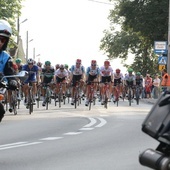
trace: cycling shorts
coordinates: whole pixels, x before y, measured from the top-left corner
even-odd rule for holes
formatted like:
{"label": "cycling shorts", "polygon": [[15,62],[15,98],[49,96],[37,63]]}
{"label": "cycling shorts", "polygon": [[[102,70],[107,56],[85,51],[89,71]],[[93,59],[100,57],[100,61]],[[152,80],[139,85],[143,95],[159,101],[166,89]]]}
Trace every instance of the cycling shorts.
{"label": "cycling shorts", "polygon": [[79,80],[82,79],[82,75],[73,75],[72,82],[72,86],[75,86],[77,81],[81,81]]}
{"label": "cycling shorts", "polygon": [[111,76],[103,77],[102,75],[101,83],[111,82]]}

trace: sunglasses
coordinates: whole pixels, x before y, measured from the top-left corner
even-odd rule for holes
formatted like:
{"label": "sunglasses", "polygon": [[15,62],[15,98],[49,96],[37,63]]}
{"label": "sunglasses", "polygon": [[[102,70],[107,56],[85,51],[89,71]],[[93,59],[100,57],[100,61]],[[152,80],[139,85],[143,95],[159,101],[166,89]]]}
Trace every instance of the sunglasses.
{"label": "sunglasses", "polygon": [[3,43],[7,42],[6,41],[6,38],[4,37],[0,37],[0,41]]}
{"label": "sunglasses", "polygon": [[82,63],[75,63],[80,65]]}
{"label": "sunglasses", "polygon": [[59,68],[62,70],[64,70],[64,68]]}
{"label": "sunglasses", "polygon": [[33,65],[33,63],[28,63],[28,65]]}
{"label": "sunglasses", "polygon": [[91,66],[96,66],[96,64],[91,64]]}

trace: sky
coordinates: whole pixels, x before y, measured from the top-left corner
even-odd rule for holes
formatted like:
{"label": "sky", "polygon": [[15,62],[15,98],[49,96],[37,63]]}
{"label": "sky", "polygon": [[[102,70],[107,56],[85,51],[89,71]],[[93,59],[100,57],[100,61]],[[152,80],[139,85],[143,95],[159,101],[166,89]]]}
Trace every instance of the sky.
{"label": "sky", "polygon": [[[107,18],[109,14],[109,10],[115,6],[88,0],[50,0],[46,1],[38,0],[25,0],[23,3],[22,14],[20,18],[20,35],[23,41],[24,48],[26,48],[26,33],[28,30],[28,41],[30,41],[28,44],[28,54],[29,58],[33,58],[33,49],[35,48],[36,61],[41,60],[39,61],[44,62],[49,59],[54,67],[57,64],[68,64],[69,66],[73,65],[78,58],[82,60],[82,64],[86,67],[90,65],[90,60],[97,60],[98,65],[102,66],[107,57],[104,52],[99,49],[101,39],[105,36],[103,32],[105,29],[109,29],[109,21]],[[120,60],[113,60],[111,64],[114,70],[119,67],[125,72],[125,68],[120,64]],[[100,2],[109,2],[106,0],[97,0]],[[22,23],[25,19],[29,19],[26,22]]]}

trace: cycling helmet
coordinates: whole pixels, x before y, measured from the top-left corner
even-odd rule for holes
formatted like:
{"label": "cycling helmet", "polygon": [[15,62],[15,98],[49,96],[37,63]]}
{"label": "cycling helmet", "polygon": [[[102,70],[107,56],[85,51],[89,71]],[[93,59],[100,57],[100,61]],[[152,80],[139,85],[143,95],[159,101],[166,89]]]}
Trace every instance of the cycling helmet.
{"label": "cycling helmet", "polygon": [[104,65],[109,65],[110,67],[110,63],[107,59],[105,62],[104,60]]}
{"label": "cycling helmet", "polygon": [[116,73],[120,73],[121,70],[120,69],[116,69]]}
{"label": "cycling helmet", "polygon": [[59,68],[62,69],[64,69],[64,65],[62,63]]}
{"label": "cycling helmet", "polygon": [[9,83],[9,89],[13,90],[17,89],[17,81],[15,80],[11,80]]}
{"label": "cycling helmet", "polygon": [[56,69],[60,68],[60,66],[61,65],[57,64],[55,65]]}
{"label": "cycling helmet", "polygon": [[37,62],[37,66],[41,67],[42,65],[42,63],[41,62]]}
{"label": "cycling helmet", "polygon": [[27,61],[28,64],[34,64],[34,60],[31,58],[30,57]]}
{"label": "cycling helmet", "polygon": [[142,74],[139,72],[137,72],[136,75],[140,76]]}
{"label": "cycling helmet", "polygon": [[129,67],[128,72],[133,72],[133,70],[134,69],[130,68]]}
{"label": "cycling helmet", "polygon": [[68,64],[65,64],[65,68],[68,68],[69,67]]}
{"label": "cycling helmet", "polygon": [[91,64],[97,64],[96,60],[91,60]]}
{"label": "cycling helmet", "polygon": [[76,62],[77,63],[81,63],[81,59],[77,59]]}
{"label": "cycling helmet", "polygon": [[18,58],[14,61],[18,64],[22,62],[23,61],[19,58]]}
{"label": "cycling helmet", "polygon": [[47,61],[46,60],[45,65],[51,65],[51,62],[49,61]]}
{"label": "cycling helmet", "polygon": [[10,25],[7,21],[3,20],[0,20],[0,35],[2,36],[10,38],[9,37],[11,36],[12,32],[11,26]]}

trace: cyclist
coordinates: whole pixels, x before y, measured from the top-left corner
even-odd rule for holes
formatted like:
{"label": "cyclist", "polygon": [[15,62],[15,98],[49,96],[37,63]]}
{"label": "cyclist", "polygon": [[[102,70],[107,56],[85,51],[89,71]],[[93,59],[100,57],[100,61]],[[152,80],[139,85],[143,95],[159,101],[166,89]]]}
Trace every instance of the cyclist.
{"label": "cyclist", "polygon": [[41,77],[41,81],[43,85],[42,90],[43,101],[42,106],[45,106],[46,104],[45,94],[46,92],[46,85],[49,84],[50,84],[50,88],[52,91],[52,82],[54,77],[54,73],[55,71],[53,67],[51,66],[51,62],[49,61],[45,61],[45,65],[43,69],[42,70]]}
{"label": "cyclist", "polygon": [[[98,68],[96,60],[92,60],[91,62],[91,66],[87,67],[86,74],[86,80],[87,84],[86,89],[86,99],[85,106],[88,106],[89,102],[89,97],[90,89],[89,89],[92,81],[93,82],[99,82],[99,73],[100,75],[99,66]],[[94,87],[94,97],[96,97],[97,91],[97,84],[95,84]]]}
{"label": "cyclist", "polygon": [[120,89],[120,96],[122,96],[123,85],[123,81],[124,77],[122,73],[121,72],[121,71],[118,67],[114,73],[114,81],[113,96],[113,102],[115,102],[116,96],[115,98],[116,94],[115,87],[118,85]]}
{"label": "cyclist", "polygon": [[56,64],[55,66],[55,70],[58,70],[60,68],[60,64]]}
{"label": "cyclist", "polygon": [[[136,78],[135,81],[136,81],[136,86],[139,86],[139,89],[141,89],[139,90],[139,96],[141,96],[142,93],[142,90],[143,90],[143,78],[141,77],[141,73],[139,72],[136,73]],[[141,98],[139,97],[139,98]]]}
{"label": "cyclist", "polygon": [[[10,24],[6,21],[4,20],[0,20],[0,74],[3,75],[7,76],[14,75],[15,73],[14,64],[11,57],[10,56],[6,51],[10,37],[11,37],[12,31]],[[11,99],[11,90],[16,89],[17,87],[17,83],[15,79],[16,78],[9,78],[5,81],[7,81],[9,86],[8,94],[8,98],[9,106],[10,106],[9,111],[12,112]],[[4,114],[3,108],[2,110],[1,108],[2,112],[0,112],[1,118]]]}
{"label": "cyclist", "polygon": [[19,58],[18,57],[15,61],[16,65],[18,66],[18,70],[19,72],[22,71],[23,63],[22,65],[22,60]]}
{"label": "cyclist", "polygon": [[71,95],[72,99],[71,101],[71,105],[74,105],[74,94],[75,90],[76,82],[80,82],[80,87],[82,92],[83,91],[85,76],[85,69],[81,62],[82,62],[81,59],[77,59],[76,62],[76,64],[71,66],[71,72],[70,81],[72,84],[72,90]]}
{"label": "cyclist", "polygon": [[58,96],[60,83],[64,83],[62,85],[62,89],[63,97],[65,97],[66,90],[66,86],[67,80],[66,82],[68,75],[68,73],[66,69],[65,69],[63,64],[61,64],[59,68],[59,69],[56,70],[54,76],[54,82],[56,82],[56,91],[55,91]]}
{"label": "cyclist", "polygon": [[131,68],[128,69],[128,75],[127,73],[124,80],[126,81],[124,81],[126,94],[129,95],[127,94],[128,86],[131,86],[133,90],[133,93],[132,98],[134,98],[134,88],[136,84],[135,77],[135,75],[133,73],[133,69]]}
{"label": "cyclist", "polygon": [[111,94],[112,90],[113,74],[113,70],[111,66],[110,67],[110,63],[107,59],[105,62],[104,60],[104,67],[103,65],[100,69],[100,79],[101,83],[100,88],[102,100],[101,101],[101,105],[104,105],[104,83],[105,83],[107,82],[109,86],[109,91],[110,93],[108,97],[110,98],[108,100],[110,101]]}
{"label": "cyclist", "polygon": [[30,82],[33,87],[33,99],[35,103],[35,98],[37,91],[37,82],[38,84],[40,83],[40,79],[38,66],[34,64],[34,60],[31,58],[30,57],[27,61],[27,64],[24,65],[22,70],[25,71],[29,72],[28,73],[28,77],[24,82],[23,89],[24,95],[25,93],[25,98],[24,103],[27,104],[28,98],[28,97],[29,84]]}

